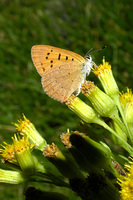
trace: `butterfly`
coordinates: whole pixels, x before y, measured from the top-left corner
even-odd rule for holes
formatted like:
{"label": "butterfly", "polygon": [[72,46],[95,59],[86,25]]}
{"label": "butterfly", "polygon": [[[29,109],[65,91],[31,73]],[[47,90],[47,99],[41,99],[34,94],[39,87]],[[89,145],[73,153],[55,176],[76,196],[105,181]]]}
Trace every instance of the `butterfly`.
{"label": "butterfly", "polygon": [[44,91],[52,98],[61,102],[65,102],[73,93],[77,96],[80,92],[81,84],[84,83],[85,79],[86,79],[86,75],[89,75],[91,68],[94,63],[91,56],[86,54],[85,58],[84,58],[78,54],[71,51],[51,46],[47,45],[36,45],[32,47],[31,52],[32,61],[41,77],[41,80]]}

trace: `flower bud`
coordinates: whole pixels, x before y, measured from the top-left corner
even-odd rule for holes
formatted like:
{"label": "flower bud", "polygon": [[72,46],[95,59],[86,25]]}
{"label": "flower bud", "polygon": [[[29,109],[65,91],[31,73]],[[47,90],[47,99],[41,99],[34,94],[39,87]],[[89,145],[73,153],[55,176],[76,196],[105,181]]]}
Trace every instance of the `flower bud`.
{"label": "flower bud", "polygon": [[0,181],[1,183],[16,184],[21,184],[25,182],[26,180],[26,178],[20,173],[16,171],[13,171],[0,169]]}
{"label": "flower bud", "polygon": [[98,113],[100,115],[103,117],[108,117],[112,119],[115,119],[115,117],[119,118],[118,113],[118,111],[116,105],[115,105],[113,100],[106,94],[103,92],[91,82],[90,81],[86,81],[83,85],[82,83],[82,92],[91,102],[94,108]]}
{"label": "flower bud", "polygon": [[97,76],[101,83],[106,93],[113,99],[115,99],[115,96],[119,96],[119,90],[115,80],[111,69],[111,64],[110,66],[108,62],[105,62],[105,60],[103,57],[103,64],[102,64],[97,67],[95,67],[92,69],[93,73]]}
{"label": "flower bud", "polygon": [[107,95],[109,95],[114,101],[118,108],[121,115],[126,128],[126,132],[130,140],[132,140],[130,131],[127,124],[122,108],[119,100],[119,90],[115,80],[111,69],[111,64],[110,66],[108,62],[105,62],[105,60],[103,57],[103,64],[99,65],[99,67],[95,67],[95,65],[93,69],[92,68],[93,73],[97,76],[101,83]]}
{"label": "flower bud", "polygon": [[[83,156],[87,158],[88,162],[88,171],[93,171],[97,172],[102,173],[102,169],[104,169],[112,173],[117,177],[119,176],[115,169],[114,171],[111,159],[111,151],[108,146],[108,148],[107,148],[103,145],[93,140],[84,134],[77,131],[73,132],[72,133],[70,136],[70,140],[73,146],[75,146],[80,152]],[[81,157],[81,161],[82,163],[82,159]]]}
{"label": "flower bud", "polygon": [[24,116],[24,113],[23,116],[24,120],[20,119],[19,121],[18,119],[18,125],[17,123],[13,123],[16,127],[16,129],[19,133],[23,135],[27,135],[28,138],[35,144],[35,148],[39,149],[39,150],[43,151],[43,149],[46,145],[47,144],[46,140],[42,137],[36,129],[34,125]]}
{"label": "flower bud", "polygon": [[17,160],[18,164],[23,172],[24,174],[29,175],[34,175],[35,171],[35,167],[34,160],[31,153],[31,149],[33,148],[28,140],[29,139],[25,136],[24,135],[21,139],[19,136],[14,135],[14,139],[12,136],[14,146],[15,156]]}
{"label": "flower bud", "polygon": [[66,102],[66,105],[80,117],[84,122],[89,123],[95,123],[99,124],[100,120],[100,119],[92,108],[86,104],[81,100],[77,97],[76,98],[73,94]]}
{"label": "flower bud", "polygon": [[53,142],[52,145],[48,145],[44,148],[43,155],[52,163],[53,163],[60,172],[61,174],[70,179],[74,177],[83,177],[82,173],[80,172],[79,168],[72,157],[68,153],[64,153],[64,155]]}

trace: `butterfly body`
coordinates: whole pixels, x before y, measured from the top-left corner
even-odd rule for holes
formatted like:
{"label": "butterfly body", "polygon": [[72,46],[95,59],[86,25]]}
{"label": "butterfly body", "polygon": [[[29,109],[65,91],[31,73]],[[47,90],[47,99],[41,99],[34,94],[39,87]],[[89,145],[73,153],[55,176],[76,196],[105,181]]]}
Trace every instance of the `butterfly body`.
{"label": "butterfly body", "polygon": [[86,79],[86,75],[89,75],[91,68],[93,64],[92,58],[89,56],[85,58],[76,53],[66,50],[51,46],[45,45],[36,45],[32,47],[31,53],[33,62],[38,72],[41,76],[42,77],[41,81],[45,92],[51,97],[61,102],[65,102],[71,95],[74,92],[77,96],[80,92],[80,89],[81,85],[85,80]]}

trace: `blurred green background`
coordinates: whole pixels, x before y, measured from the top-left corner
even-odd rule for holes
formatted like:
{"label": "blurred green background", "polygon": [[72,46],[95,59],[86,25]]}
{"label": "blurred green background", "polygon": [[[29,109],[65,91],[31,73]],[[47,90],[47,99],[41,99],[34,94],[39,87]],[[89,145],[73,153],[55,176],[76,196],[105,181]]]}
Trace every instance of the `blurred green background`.
{"label": "blurred green background", "polygon": [[[89,49],[93,47],[97,49],[107,45],[106,49],[96,52],[92,56],[95,63],[100,64],[104,55],[108,62],[112,65],[113,72],[121,91],[126,90],[126,86],[132,88],[133,68],[133,63],[132,59],[133,55],[133,4],[132,0],[107,0],[47,0],[1,0],[0,3],[0,143],[4,141],[11,142],[11,137],[14,133],[15,129],[10,122],[15,122],[22,117],[22,112],[32,122],[49,143],[53,142],[60,146],[59,135],[67,129],[73,130],[78,129],[80,119],[64,105],[52,99],[45,94],[41,86],[40,77],[32,63],[30,53],[32,45],[39,44],[44,44],[51,45],[70,50],[80,54],[84,56]],[[23,193],[24,186],[16,186],[0,184],[0,199],[5,200],[15,200],[13,199],[21,200],[24,198]],[[70,196],[70,199],[75,199],[74,194],[69,191],[48,185],[36,185],[46,191],[58,191]],[[99,82],[94,75],[90,73],[89,80],[94,81],[98,86]],[[81,95],[79,96],[83,99],[86,99]]]}

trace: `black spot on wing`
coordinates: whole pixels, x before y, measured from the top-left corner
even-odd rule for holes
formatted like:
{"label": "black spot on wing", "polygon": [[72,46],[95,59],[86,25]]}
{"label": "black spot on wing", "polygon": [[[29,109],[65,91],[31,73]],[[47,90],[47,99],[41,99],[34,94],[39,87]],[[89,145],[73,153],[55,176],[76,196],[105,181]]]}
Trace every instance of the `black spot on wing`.
{"label": "black spot on wing", "polygon": [[59,52],[58,59],[59,61],[61,57],[61,54]]}

